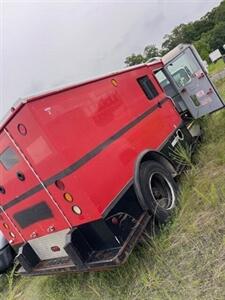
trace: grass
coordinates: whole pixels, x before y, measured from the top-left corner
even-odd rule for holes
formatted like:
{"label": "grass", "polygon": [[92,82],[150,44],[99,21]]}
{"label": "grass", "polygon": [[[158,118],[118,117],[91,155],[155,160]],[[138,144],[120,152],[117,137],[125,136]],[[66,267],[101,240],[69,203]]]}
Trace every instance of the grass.
{"label": "grass", "polygon": [[[195,164],[181,177],[181,188],[180,205],[172,221],[163,230],[161,234],[154,238],[149,237],[145,239],[144,245],[137,247],[126,264],[111,271],[98,273],[74,274],[28,278],[14,277],[12,271],[8,276],[3,276],[0,280],[0,299],[9,300],[17,299],[22,300],[64,300],[71,299],[75,300],[88,299],[92,300],[102,299],[106,300],[151,299],[225,299],[225,288],[224,284],[225,276],[225,179],[225,109],[203,119],[202,124],[205,132],[203,141],[194,158]],[[217,83],[218,88],[225,99],[225,80]]]}
{"label": "grass", "polygon": [[223,98],[224,100],[225,98],[225,79],[221,80],[220,80],[216,82],[216,86],[220,94]]}
{"label": "grass", "polygon": [[222,58],[220,59],[215,63],[211,63],[208,67],[208,70],[210,74],[215,74],[225,69],[225,64]]}

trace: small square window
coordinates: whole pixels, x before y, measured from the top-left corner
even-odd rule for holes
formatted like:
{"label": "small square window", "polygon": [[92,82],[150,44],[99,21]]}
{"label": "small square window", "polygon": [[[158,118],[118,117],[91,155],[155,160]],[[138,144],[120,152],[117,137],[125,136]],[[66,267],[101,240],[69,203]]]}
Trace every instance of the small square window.
{"label": "small square window", "polygon": [[15,149],[13,149],[9,147],[0,154],[0,161],[6,170],[10,170],[13,166],[19,162],[19,158],[14,150]]}
{"label": "small square window", "polygon": [[142,77],[141,77],[137,79],[138,82],[143,91],[148,99],[151,100],[157,96],[158,94],[158,93],[155,87],[151,81],[150,80],[148,76],[147,75]]}

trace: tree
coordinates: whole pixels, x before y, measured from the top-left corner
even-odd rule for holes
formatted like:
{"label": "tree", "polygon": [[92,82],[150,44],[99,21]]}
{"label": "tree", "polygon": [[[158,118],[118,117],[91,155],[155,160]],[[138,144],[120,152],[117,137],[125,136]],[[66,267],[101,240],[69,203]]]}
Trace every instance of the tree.
{"label": "tree", "polygon": [[220,22],[224,22],[225,20],[225,1],[222,1],[219,7],[215,8],[214,11],[214,16],[215,24],[219,23]]}
{"label": "tree", "polygon": [[180,24],[180,25],[175,27],[172,31],[171,34],[166,34],[164,37],[164,42],[162,44],[162,49],[163,49],[168,52],[169,51],[176,47],[179,44],[184,42],[184,38],[183,36],[185,24]]}
{"label": "tree", "polygon": [[202,33],[202,38],[198,41],[194,43],[194,45],[199,53],[202,59],[207,61],[208,63],[210,62],[209,55],[209,54],[211,51],[209,44],[210,33],[205,33],[203,35]]}
{"label": "tree", "polygon": [[125,59],[125,63],[127,66],[131,66],[146,62],[150,59],[154,57],[160,56],[160,53],[158,48],[154,45],[149,45],[145,47],[143,55],[141,54],[133,54]]}
{"label": "tree", "polygon": [[209,46],[211,50],[212,51],[213,51],[219,48],[219,49],[223,51],[223,46],[225,43],[225,21],[223,22],[221,22],[215,25],[214,29],[210,31]]}
{"label": "tree", "polygon": [[125,63],[127,66],[131,66],[139,64],[143,62],[144,62],[144,57],[140,54],[131,54],[133,55],[129,56],[125,59]]}
{"label": "tree", "polygon": [[145,47],[144,52],[144,60],[147,61],[152,58],[160,56],[159,49],[154,45],[149,45]]}

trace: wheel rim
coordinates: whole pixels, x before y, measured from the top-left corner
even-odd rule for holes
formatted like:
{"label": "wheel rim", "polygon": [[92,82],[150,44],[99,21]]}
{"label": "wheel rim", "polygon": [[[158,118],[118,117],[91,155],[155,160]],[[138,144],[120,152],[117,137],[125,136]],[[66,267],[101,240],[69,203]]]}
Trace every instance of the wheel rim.
{"label": "wheel rim", "polygon": [[161,209],[169,210],[173,208],[175,203],[175,195],[174,190],[171,184],[167,178],[162,173],[156,172],[150,176],[149,183],[150,193],[151,191],[152,196],[158,207],[163,208]]}

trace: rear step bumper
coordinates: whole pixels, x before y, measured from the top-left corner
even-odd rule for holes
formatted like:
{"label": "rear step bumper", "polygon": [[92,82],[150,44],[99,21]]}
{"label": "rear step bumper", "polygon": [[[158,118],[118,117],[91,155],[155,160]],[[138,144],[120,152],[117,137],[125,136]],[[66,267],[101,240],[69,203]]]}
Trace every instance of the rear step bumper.
{"label": "rear step bumper", "polygon": [[18,270],[19,274],[32,276],[39,275],[49,275],[58,273],[71,272],[78,272],[99,271],[108,269],[119,265],[125,262],[135,245],[141,235],[145,229],[151,217],[148,212],[143,212],[130,232],[127,238],[121,247],[112,248],[107,250],[93,252],[91,256],[82,266],[76,265],[73,262],[69,257],[65,257],[61,258],[42,261],[37,264],[29,273],[22,267]]}

